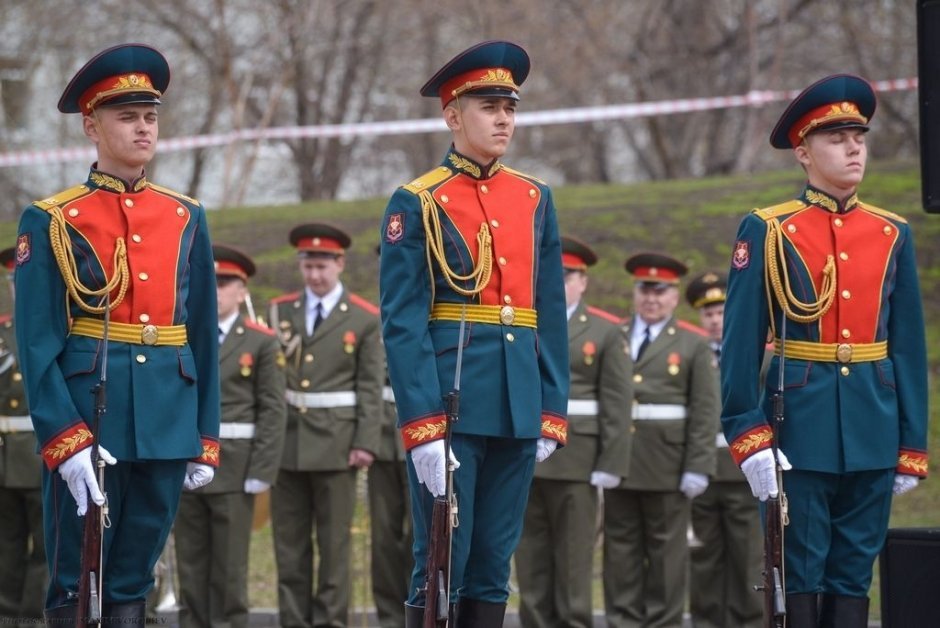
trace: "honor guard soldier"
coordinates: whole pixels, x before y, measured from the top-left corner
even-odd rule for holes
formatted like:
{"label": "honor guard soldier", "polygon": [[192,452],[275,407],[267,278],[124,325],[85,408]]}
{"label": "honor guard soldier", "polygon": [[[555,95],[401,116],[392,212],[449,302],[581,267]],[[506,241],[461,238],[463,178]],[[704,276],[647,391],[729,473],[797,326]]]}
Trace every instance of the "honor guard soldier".
{"label": "honor guard soldier", "polygon": [[[16,626],[20,620],[33,624],[42,619],[43,601],[48,580],[42,525],[41,470],[42,460],[36,452],[36,442],[18,362],[13,316],[0,316],[0,531],[0,621]],[[13,300],[15,295],[12,289],[15,267],[15,247],[0,250],[0,266],[5,268]]]}
{"label": "honor guard soldier", "polygon": [[475,45],[452,59],[419,90],[423,96],[439,98],[454,142],[440,165],[394,192],[383,220],[380,286],[384,338],[402,438],[408,452],[415,539],[415,567],[406,612],[406,627],[420,626],[425,604],[424,585],[433,497],[445,495],[445,407],[441,398],[454,390],[455,374],[460,368],[460,418],[452,425],[452,454],[455,459],[454,487],[460,522],[453,532],[449,590],[451,603],[457,603],[456,624],[465,628],[502,626],[507,597],[511,557],[521,535],[525,504],[535,464],[547,458],[567,437],[568,360],[560,243],[551,191],[543,182],[509,168],[500,161],[512,138],[519,90],[529,71],[529,57],[520,46],[500,40]]}
{"label": "honor guard soldier", "polygon": [[[290,242],[296,249],[305,290],[277,297],[270,305],[270,323],[278,334],[287,360],[287,429],[277,482],[272,491],[272,527],[278,571],[280,625],[293,627],[346,626],[350,595],[351,526],[356,500],[356,471],[369,467],[378,448],[381,425],[382,389],[385,375],[377,307],[347,290],[340,280],[351,239],[345,232],[331,225],[314,223],[297,226],[290,233]],[[314,555],[312,534],[315,530],[319,563],[315,582],[313,573]]]}
{"label": "honor guard soldier", "polygon": [[[16,248],[17,339],[30,410],[45,467],[43,471],[44,518],[51,580],[45,604],[49,621],[76,622],[83,522],[89,499],[108,508],[103,538],[102,625],[144,622],[145,597],[153,584],[153,568],[173,524],[183,486],[194,488],[209,482],[219,461],[219,401],[217,323],[212,252],[204,209],[197,201],[149,182],[143,169],[154,155],[158,137],[157,108],[169,82],[169,66],[162,54],[147,45],[125,44],[102,51],[80,69],[66,88],[57,106],[62,113],[81,113],[84,134],[95,144],[98,158],[84,183],[31,204],[22,214]],[[93,435],[96,399],[91,390],[107,376],[106,412],[100,417],[100,432]],[[93,439],[104,462],[104,491],[99,487],[91,457]]]}
{"label": "honor guard soldier", "polygon": [[[914,488],[927,471],[927,370],[925,332],[911,228],[903,217],[861,201],[857,193],[867,162],[866,132],[877,103],[874,91],[865,79],[843,74],[824,78],[807,88],[789,104],[771,134],[772,147],[791,151],[806,173],[807,183],[797,198],[746,215],[739,228],[731,262],[722,359],[723,428],[733,455],[742,468],[754,494],[762,500],[779,494],[772,451],[772,401],[783,365],[784,416],[776,442],[789,508],[789,524],[784,528],[787,620],[791,625],[820,626],[866,626],[873,561],[885,542],[892,497]],[[768,329],[774,336],[775,354],[762,392],[758,380]]]}
{"label": "honor guard soldier", "polygon": [[232,247],[217,244],[212,247],[215,261],[219,323],[219,344],[222,420],[219,434],[225,453],[212,483],[207,486],[183,493],[174,529],[182,606],[178,618],[182,627],[221,625],[246,628],[248,624],[249,606],[247,582],[249,548],[256,495],[268,490],[276,478],[280,462],[286,421],[285,382],[285,358],[273,331],[240,313],[240,306],[246,299],[248,278],[255,274],[255,265],[247,255]]}
{"label": "honor guard soldier", "polygon": [[681,625],[686,586],[690,500],[705,492],[715,465],[715,438],[719,419],[718,374],[713,355],[700,330],[673,317],[679,301],[679,280],[688,271],[685,265],[669,256],[653,253],[640,253],[629,258],[624,266],[634,279],[634,315],[626,330],[633,360],[633,432],[629,472],[617,488],[605,492],[604,523],[604,580],[607,621],[612,628],[628,626],[677,626]]}
{"label": "honor guard soldier", "polygon": [[[759,628],[762,624],[762,599],[753,588],[760,580],[763,548],[759,510],[744,476],[728,452],[728,444],[720,430],[716,439],[717,452],[716,471],[706,491],[693,500],[691,515],[693,530],[700,545],[691,549],[690,583],[689,587],[690,613],[696,628],[722,628],[728,626],[744,628]],[[690,282],[686,290],[687,302],[698,312],[701,325],[708,333],[708,343],[714,354],[716,364],[720,361],[724,306],[727,286],[727,276],[709,271],[699,275]]]}
{"label": "honor guard soldier", "polygon": [[[397,428],[397,410],[394,397],[386,372],[386,384],[383,388],[383,409],[381,435],[375,459],[368,471],[368,492],[370,520],[372,593],[380,626],[384,628],[401,628],[405,622],[402,601],[407,598],[413,565],[411,547],[413,538],[407,470],[404,447]],[[380,254],[381,245],[377,245],[375,253]]]}
{"label": "honor guard soldier", "polygon": [[597,262],[597,256],[588,245],[572,237],[561,237],[568,322],[568,335],[571,383],[568,405],[569,429],[567,446],[537,467],[529,495],[522,538],[515,555],[520,594],[520,623],[526,628],[587,628],[593,625],[592,579],[598,495],[598,488],[614,488],[629,470],[631,416],[623,411],[632,404],[632,363],[619,318],[584,302],[583,297],[588,286],[588,268]]}

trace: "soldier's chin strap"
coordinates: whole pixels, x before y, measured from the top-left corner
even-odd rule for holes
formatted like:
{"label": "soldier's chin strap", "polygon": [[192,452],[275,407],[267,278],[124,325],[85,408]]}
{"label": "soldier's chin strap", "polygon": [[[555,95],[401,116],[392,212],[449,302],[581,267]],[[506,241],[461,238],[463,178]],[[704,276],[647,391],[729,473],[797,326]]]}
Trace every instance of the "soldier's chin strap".
{"label": "soldier's chin strap", "polygon": [[[419,195],[421,201],[423,220],[426,236],[426,244],[429,269],[432,255],[436,260],[447,283],[456,292],[464,296],[472,297],[483,291],[489,282],[492,270],[492,239],[487,222],[482,222],[477,236],[478,258],[471,273],[467,275],[459,275],[449,265],[446,260],[441,223],[437,205],[430,191],[424,190]],[[469,289],[458,286],[456,282],[470,281],[474,280],[474,286]]]}
{"label": "soldier's chin strap", "polygon": [[[81,309],[92,314],[101,314],[115,309],[124,299],[129,283],[129,272],[125,239],[120,237],[116,239],[113,259],[114,275],[99,289],[91,289],[84,285],[79,277],[77,264],[68,232],[67,223],[59,206],[49,209],[50,219],[49,238],[52,251],[70,297]],[[107,297],[116,287],[118,292],[114,299],[102,298],[103,305],[91,305],[86,301],[86,297]]]}
{"label": "soldier's chin strap", "polygon": [[770,310],[770,322],[774,325],[773,307],[774,297],[780,306],[784,317],[802,323],[809,323],[817,321],[825,315],[834,303],[836,291],[836,268],[833,256],[828,254],[823,271],[823,277],[818,299],[813,302],[802,302],[792,292],[789,279],[784,248],[784,239],[779,221],[774,219],[767,222],[767,233],[765,241],[765,274],[768,306]]}

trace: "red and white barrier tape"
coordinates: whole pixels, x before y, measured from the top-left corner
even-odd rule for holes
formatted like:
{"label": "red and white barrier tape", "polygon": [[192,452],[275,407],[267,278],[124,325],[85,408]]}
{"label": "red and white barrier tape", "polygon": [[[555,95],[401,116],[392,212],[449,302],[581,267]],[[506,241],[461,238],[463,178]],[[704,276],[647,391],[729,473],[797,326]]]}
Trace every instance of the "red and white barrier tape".
{"label": "red and white barrier tape", "polygon": [[[519,112],[516,121],[516,126],[534,126],[635,118],[739,107],[759,107],[769,103],[793,99],[800,91],[755,91],[742,95],[672,100],[527,112]],[[238,130],[224,133],[165,139],[159,142],[159,152],[164,153],[227,145],[236,142],[290,139],[393,135],[445,131],[446,127],[440,118],[392,121],[348,123],[337,124]],[[22,151],[0,153],[0,168],[71,162],[91,162],[95,157],[95,148],[89,147]],[[877,92],[913,90],[917,88],[917,77],[873,82]]]}

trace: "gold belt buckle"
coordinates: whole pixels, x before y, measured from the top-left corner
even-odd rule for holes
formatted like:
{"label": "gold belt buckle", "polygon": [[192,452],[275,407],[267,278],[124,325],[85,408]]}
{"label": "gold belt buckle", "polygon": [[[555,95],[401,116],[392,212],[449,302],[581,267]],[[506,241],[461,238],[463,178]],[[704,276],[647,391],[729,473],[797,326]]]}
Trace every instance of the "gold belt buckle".
{"label": "gold belt buckle", "polygon": [[848,344],[839,344],[836,350],[836,357],[839,362],[844,364],[851,362],[853,353],[853,349],[852,345]]}
{"label": "gold belt buckle", "polygon": [[141,333],[141,340],[144,345],[155,345],[159,337],[159,330],[155,325],[149,324],[143,327]]}
{"label": "gold belt buckle", "polygon": [[502,307],[500,311],[500,322],[504,325],[513,325],[515,318],[515,311],[513,307],[508,305]]}

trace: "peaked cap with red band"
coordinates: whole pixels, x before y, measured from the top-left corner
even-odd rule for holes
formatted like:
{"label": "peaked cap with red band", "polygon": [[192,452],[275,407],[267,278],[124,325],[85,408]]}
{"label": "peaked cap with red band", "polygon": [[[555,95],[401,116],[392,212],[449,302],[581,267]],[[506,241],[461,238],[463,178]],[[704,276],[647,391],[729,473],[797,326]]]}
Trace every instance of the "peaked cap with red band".
{"label": "peaked cap with red band", "polygon": [[845,128],[859,128],[866,132],[876,107],[876,97],[873,87],[864,79],[850,74],[839,74],[823,78],[802,91],[789,105],[782,115],[771,133],[770,140],[772,147],[780,149],[789,149],[797,147],[807,135],[815,131]]}
{"label": "peaked cap with red band", "polygon": [[141,44],[122,44],[102,51],[85,64],[74,76],[65,89],[58,103],[58,110],[64,113],[81,113],[88,116],[97,106],[125,104],[158,104],[170,81],[170,70],[166,59],[160,52],[149,46]]}
{"label": "peaked cap with red band", "polygon": [[639,253],[628,258],[625,263],[625,268],[638,282],[654,284],[662,286],[677,285],[680,277],[684,276],[689,271],[685,264],[669,256],[657,253]]}
{"label": "peaked cap with red band", "polygon": [[707,271],[695,277],[689,284],[686,290],[686,298],[690,305],[696,309],[710,305],[726,302],[727,278],[724,274]]}
{"label": "peaked cap with red band", "polygon": [[236,277],[246,281],[250,277],[254,275],[256,271],[256,266],[249,256],[243,252],[231,246],[220,244],[214,244],[212,248],[215,265],[216,277]]}
{"label": "peaked cap with red band", "polygon": [[562,261],[564,270],[586,271],[588,267],[593,266],[597,261],[597,256],[593,250],[584,242],[576,238],[569,236],[561,236],[562,252]]}
{"label": "peaked cap with red band", "polygon": [[322,254],[343,255],[345,251],[351,244],[350,236],[335,226],[322,223],[309,223],[296,226],[291,231],[289,237],[291,244],[296,247],[301,254]]}
{"label": "peaked cap with red band", "polygon": [[520,46],[509,41],[494,40],[480,43],[458,54],[446,64],[420,88],[420,95],[427,97],[439,97],[443,108],[456,97],[465,94],[482,97],[487,96],[503,97],[517,100],[520,87],[527,77],[530,69],[530,62],[527,52]]}

